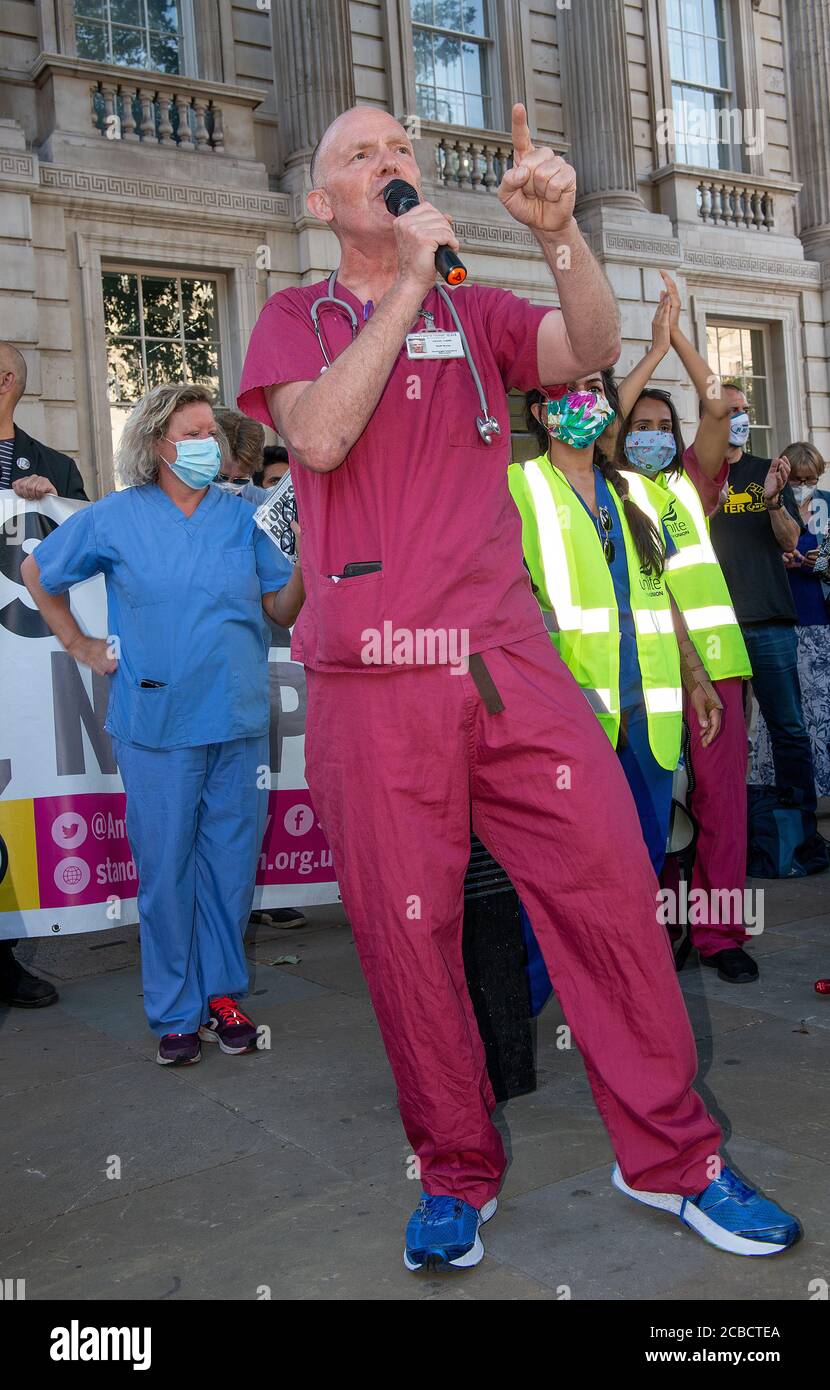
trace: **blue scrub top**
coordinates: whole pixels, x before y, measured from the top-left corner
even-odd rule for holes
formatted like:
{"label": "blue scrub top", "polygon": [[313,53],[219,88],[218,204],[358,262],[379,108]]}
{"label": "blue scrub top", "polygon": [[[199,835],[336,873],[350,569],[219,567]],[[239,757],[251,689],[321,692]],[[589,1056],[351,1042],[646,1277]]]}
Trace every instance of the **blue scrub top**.
{"label": "blue scrub top", "polygon": [[[796,609],[798,626],[827,626],[830,621],[820,577],[807,570],[792,569],[787,572]],[[810,530],[806,530],[800,535],[797,547],[798,551],[803,555],[817,548],[823,537]]]}
{"label": "blue scrub top", "polygon": [[[609,485],[598,467],[594,464],[594,473],[597,507],[606,507],[613,526],[608,534],[614,548],[614,559],[609,566],[619,614],[620,638],[620,710],[628,710],[643,703],[642,677],[637,654],[636,634],[631,605],[628,569],[624,538]],[[663,539],[667,559],[676,552],[676,546],[663,526]],[[605,533],[581,496],[577,493],[598,535]]]}
{"label": "blue scrub top", "polygon": [[[119,637],[121,659],[111,681],[106,730],[125,743],[157,749],[181,748],[263,735],[269,727],[267,644],[263,626],[262,595],[283,588],[293,567],[254,522],[252,505],[211,486],[189,518],[156,485],[149,484],[112,493],[70,517],[34,548],[42,586],[56,595],[98,573],[104,573],[107,593],[109,634]],[[142,688],[141,680],[159,682],[158,687]]]}

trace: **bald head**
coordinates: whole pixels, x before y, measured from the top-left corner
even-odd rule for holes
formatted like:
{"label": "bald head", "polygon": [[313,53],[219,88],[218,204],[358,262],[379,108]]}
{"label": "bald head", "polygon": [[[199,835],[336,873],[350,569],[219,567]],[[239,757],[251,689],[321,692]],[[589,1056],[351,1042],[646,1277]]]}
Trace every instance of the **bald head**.
{"label": "bald head", "polygon": [[[0,391],[10,394],[13,406],[21,398],[25,391],[27,378],[27,369],[25,360],[19,350],[10,342],[0,340]],[[9,376],[14,377],[13,381],[9,380]]]}
{"label": "bald head", "polygon": [[383,202],[383,189],[395,178],[413,185],[420,194],[421,174],[410,138],[404,126],[389,113],[370,106],[359,106],[343,112],[326,129],[314,153],[312,168],[312,188],[307,197],[307,207],[313,216],[326,223],[344,248],[362,246],[362,254],[375,254],[381,245],[389,249],[394,243],[394,220]]}
{"label": "bald head", "polygon": [[352,145],[357,147],[365,140],[367,145],[381,137],[394,144],[395,140],[402,140],[411,151],[411,143],[405,129],[390,113],[366,106],[356,106],[342,113],[332,121],[322,135],[313,152],[310,172],[312,188],[324,187],[333,152],[339,155]]}

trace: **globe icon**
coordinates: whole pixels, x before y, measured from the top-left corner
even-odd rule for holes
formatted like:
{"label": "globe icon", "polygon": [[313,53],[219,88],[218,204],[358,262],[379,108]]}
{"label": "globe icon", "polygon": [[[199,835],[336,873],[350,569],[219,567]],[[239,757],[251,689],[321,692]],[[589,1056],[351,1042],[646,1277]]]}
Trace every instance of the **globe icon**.
{"label": "globe icon", "polygon": [[74,856],[70,856],[60,860],[53,870],[53,881],[61,894],[72,895],[81,893],[86,889],[91,877],[90,868],[86,861]]}

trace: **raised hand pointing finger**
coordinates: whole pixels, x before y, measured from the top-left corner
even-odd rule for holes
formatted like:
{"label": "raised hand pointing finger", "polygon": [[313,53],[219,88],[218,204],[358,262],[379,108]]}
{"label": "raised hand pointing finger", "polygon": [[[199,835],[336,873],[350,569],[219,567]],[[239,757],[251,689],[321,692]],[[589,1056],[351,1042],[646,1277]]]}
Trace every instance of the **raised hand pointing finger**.
{"label": "raised hand pointing finger", "polygon": [[512,109],[512,137],[514,166],[519,166],[526,155],[533,153],[534,149],[528,124],[526,108],[522,103],[515,103]]}
{"label": "raised hand pointing finger", "polygon": [[530,169],[525,162],[534,154],[535,148],[532,142],[527,120],[527,113],[523,104],[517,102],[512,109],[512,127],[513,161],[512,167],[503,174],[502,188],[509,193],[518,190],[525,184],[530,176]]}
{"label": "raised hand pointing finger", "polygon": [[540,232],[550,233],[560,231],[572,221],[575,199],[576,183],[574,170],[549,147],[534,147],[528,124],[526,108],[522,103],[515,103],[512,110],[513,167],[505,171],[499,189],[499,197],[508,212],[519,222]]}

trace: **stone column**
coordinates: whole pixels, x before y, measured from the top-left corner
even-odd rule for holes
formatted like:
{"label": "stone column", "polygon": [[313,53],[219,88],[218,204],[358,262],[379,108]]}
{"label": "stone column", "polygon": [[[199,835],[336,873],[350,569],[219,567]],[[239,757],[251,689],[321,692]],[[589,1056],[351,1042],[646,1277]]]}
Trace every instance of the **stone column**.
{"label": "stone column", "polygon": [[348,0],[272,0],[273,48],[277,105],[280,123],[282,151],[289,185],[297,180],[290,177],[292,171],[308,163],[314,148],[326,128],[339,113],[355,104],[354,80]]}
{"label": "stone column", "polygon": [[809,257],[819,260],[830,260],[830,0],[800,0],[787,8],[787,28],[789,40],[789,72],[792,112],[791,134],[797,155],[797,176],[803,185],[799,198],[801,226],[800,238]]}
{"label": "stone column", "polygon": [[577,172],[578,213],[600,202],[604,208],[644,210],[644,203],[638,192],[626,50],[624,0],[580,0],[567,9],[557,10],[557,26],[564,42],[564,97],[567,121],[567,135],[571,145],[569,157]]}

